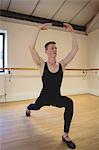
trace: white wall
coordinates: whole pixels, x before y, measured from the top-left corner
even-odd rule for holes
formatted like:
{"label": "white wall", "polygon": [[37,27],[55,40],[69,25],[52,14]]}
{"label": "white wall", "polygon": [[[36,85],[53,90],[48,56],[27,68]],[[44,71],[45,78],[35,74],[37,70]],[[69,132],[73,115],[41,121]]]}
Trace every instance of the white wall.
{"label": "white wall", "polygon": [[[89,62],[89,67],[92,68],[99,68],[99,30],[95,30],[95,31],[90,33],[88,37],[88,48]],[[92,71],[94,72],[90,73],[89,82],[89,87],[90,93],[95,94],[99,96],[99,71]]]}
{"label": "white wall", "polygon": [[[31,68],[31,67],[35,68],[36,66],[31,57],[28,46],[30,44],[34,34],[35,34],[35,27],[33,26],[25,25],[2,21],[1,24],[1,29],[7,30],[8,36],[8,67],[27,67]],[[34,98],[38,96],[42,87],[42,85],[41,80],[39,75],[39,71],[11,71],[12,75],[11,80],[10,82],[9,79],[10,75],[7,75],[6,80],[6,101],[8,101],[24,99]],[[56,41],[58,49],[58,55],[57,59],[58,61],[66,55],[71,49],[71,37],[70,33],[50,29],[46,31],[41,31],[38,39],[36,47],[40,56],[46,61],[46,57],[44,51],[44,44],[48,41],[52,40]],[[83,93],[87,93],[88,91],[88,76],[83,79],[83,77],[84,77],[82,72],[75,72],[65,71],[64,78],[61,90],[63,94],[67,95]],[[89,55],[88,52],[88,36],[77,34],[77,38],[79,49],[79,51],[74,59],[67,67],[68,68],[88,68],[90,62],[88,60]],[[3,100],[1,99],[0,99],[1,102]]]}

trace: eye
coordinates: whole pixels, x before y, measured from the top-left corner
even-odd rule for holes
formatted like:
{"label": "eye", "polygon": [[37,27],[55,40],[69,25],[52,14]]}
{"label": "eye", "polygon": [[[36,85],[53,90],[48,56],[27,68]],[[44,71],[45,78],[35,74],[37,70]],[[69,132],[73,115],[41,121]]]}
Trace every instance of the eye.
{"label": "eye", "polygon": [[50,48],[53,50],[54,48],[55,47]]}
{"label": "eye", "polygon": [[51,48],[52,50],[57,49],[57,47],[53,47]]}

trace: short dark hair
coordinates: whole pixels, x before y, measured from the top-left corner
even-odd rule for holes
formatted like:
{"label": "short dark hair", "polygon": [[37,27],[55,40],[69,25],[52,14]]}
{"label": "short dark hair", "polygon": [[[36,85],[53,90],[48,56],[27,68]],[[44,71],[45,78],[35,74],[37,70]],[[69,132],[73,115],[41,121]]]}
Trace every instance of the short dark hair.
{"label": "short dark hair", "polygon": [[45,49],[47,49],[49,44],[56,44],[56,42],[52,41],[50,41],[45,44]]}

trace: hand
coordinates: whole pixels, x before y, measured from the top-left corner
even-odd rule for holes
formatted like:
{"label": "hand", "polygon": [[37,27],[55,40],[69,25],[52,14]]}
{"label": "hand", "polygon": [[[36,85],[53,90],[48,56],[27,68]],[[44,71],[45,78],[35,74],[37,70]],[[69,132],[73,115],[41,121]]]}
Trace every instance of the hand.
{"label": "hand", "polygon": [[45,23],[43,24],[42,24],[38,26],[39,30],[47,30],[49,25],[50,26],[53,24],[51,23]]}
{"label": "hand", "polygon": [[73,27],[69,24],[67,23],[63,23],[63,24],[65,28],[68,32],[74,32],[74,31]]}

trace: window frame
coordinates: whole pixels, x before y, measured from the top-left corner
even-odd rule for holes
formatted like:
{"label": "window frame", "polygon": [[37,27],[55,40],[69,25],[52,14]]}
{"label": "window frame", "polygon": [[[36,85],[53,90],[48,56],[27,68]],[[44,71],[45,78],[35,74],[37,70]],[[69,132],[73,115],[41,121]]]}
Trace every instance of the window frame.
{"label": "window frame", "polygon": [[[2,65],[3,63],[2,68],[6,67],[5,66],[5,33],[0,33],[1,36],[2,34],[3,38],[3,46],[2,53],[3,57],[2,58]],[[5,72],[4,68],[3,70],[0,70],[0,74],[1,73]]]}

